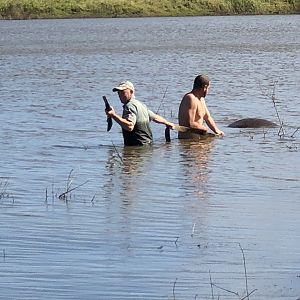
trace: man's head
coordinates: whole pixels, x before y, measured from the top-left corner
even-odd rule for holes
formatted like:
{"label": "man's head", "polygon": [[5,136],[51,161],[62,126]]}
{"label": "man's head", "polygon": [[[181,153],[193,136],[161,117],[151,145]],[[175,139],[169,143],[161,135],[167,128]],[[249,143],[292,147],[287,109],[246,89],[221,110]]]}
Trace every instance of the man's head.
{"label": "man's head", "polygon": [[119,97],[122,103],[127,103],[132,97],[134,93],[134,85],[129,81],[122,81],[119,85],[112,89],[113,92],[118,92]]}
{"label": "man's head", "polygon": [[210,80],[208,76],[206,75],[198,75],[194,80],[193,90],[194,89],[199,89],[203,90],[204,98],[207,95],[210,83]]}

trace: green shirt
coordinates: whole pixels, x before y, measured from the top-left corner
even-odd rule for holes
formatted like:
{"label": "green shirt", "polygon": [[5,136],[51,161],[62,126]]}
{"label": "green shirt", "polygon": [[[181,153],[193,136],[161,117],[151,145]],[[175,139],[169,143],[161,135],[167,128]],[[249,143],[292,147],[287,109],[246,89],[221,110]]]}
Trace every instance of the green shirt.
{"label": "green shirt", "polygon": [[150,121],[154,119],[156,115],[152,111],[147,108],[148,107],[136,99],[132,98],[129,102],[123,105],[123,113],[122,117],[133,123],[134,127],[133,131],[129,131],[122,129],[124,141],[125,146],[135,146],[148,144],[152,143],[153,139],[152,132],[150,126]]}

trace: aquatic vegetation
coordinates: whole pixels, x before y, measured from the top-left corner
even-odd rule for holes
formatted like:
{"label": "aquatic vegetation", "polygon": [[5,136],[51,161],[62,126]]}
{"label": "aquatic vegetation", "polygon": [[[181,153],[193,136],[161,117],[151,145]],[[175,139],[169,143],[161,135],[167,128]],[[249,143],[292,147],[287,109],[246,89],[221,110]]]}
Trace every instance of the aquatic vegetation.
{"label": "aquatic vegetation", "polygon": [[[63,201],[67,202],[73,198],[75,196],[71,193],[75,190],[81,187],[87,183],[88,183],[88,180],[76,186],[72,187],[71,186],[75,178],[75,175],[73,175],[73,169],[71,169],[67,178],[65,188],[61,189],[64,191],[60,191],[54,192],[54,184],[52,184],[52,191],[51,189],[52,200],[53,204],[55,199],[63,200]],[[48,188],[46,188],[45,193],[45,200],[44,202],[47,206],[48,204],[48,199],[50,195],[49,196]],[[92,204],[95,198],[95,195],[94,195],[91,201]]]}
{"label": "aquatic vegetation", "polygon": [[13,202],[10,203],[14,204],[14,198],[10,192],[8,191],[8,187],[9,183],[7,179],[6,181],[0,181],[0,204],[8,203],[5,202],[8,200]]}
{"label": "aquatic vegetation", "polygon": [[73,18],[96,17],[132,17],[155,16],[187,16],[210,15],[258,14],[279,14],[300,13],[300,8],[299,1],[293,0],[276,0],[272,1],[264,0],[191,0],[135,0],[131,1],[119,0],[56,0],[47,1],[39,0],[0,0],[0,19],[23,19],[46,18]]}
{"label": "aquatic vegetation", "polygon": [[4,181],[6,182],[0,182],[0,199],[3,199],[9,196],[9,195],[8,191],[7,193],[8,181]]}
{"label": "aquatic vegetation", "polygon": [[300,127],[295,128],[292,134],[287,134],[287,130],[285,126],[285,124],[280,114],[279,109],[277,103],[278,100],[276,94],[276,89],[278,82],[279,81],[273,81],[270,83],[270,87],[269,91],[262,88],[261,84],[260,83],[260,87],[262,95],[271,100],[272,103],[275,111],[276,116],[278,120],[279,125],[279,129],[277,135],[278,135],[280,139],[285,138],[289,139],[293,139],[298,131],[300,130]]}
{"label": "aquatic vegetation", "polygon": [[[210,269],[209,272],[209,282],[211,290],[211,299],[221,299],[220,295],[216,295],[215,289],[221,291],[225,292],[229,295],[234,295],[238,298],[236,299],[245,300],[245,299],[249,300],[251,295],[258,290],[256,288],[250,291],[249,292],[248,279],[246,263],[246,259],[244,250],[240,243],[238,243],[240,249],[242,254],[243,261],[244,277],[245,283],[245,287],[244,291],[240,292],[239,292],[225,288],[218,284],[214,283],[212,277]],[[172,292],[173,298],[175,300],[176,298],[176,286],[178,279],[179,278],[176,278],[173,284]],[[178,236],[175,242],[176,246],[177,247]],[[198,296],[196,293],[195,298],[196,300]],[[157,249],[161,249],[164,247],[162,246]]]}
{"label": "aquatic vegetation", "polygon": [[86,184],[89,181],[85,181],[85,182],[81,184],[71,188],[71,185],[75,177],[72,175],[73,171],[73,169],[72,168],[68,176],[67,181],[66,187],[64,191],[65,192],[60,193],[58,197],[58,199],[62,200],[67,201],[71,198],[71,192],[80,187]]}

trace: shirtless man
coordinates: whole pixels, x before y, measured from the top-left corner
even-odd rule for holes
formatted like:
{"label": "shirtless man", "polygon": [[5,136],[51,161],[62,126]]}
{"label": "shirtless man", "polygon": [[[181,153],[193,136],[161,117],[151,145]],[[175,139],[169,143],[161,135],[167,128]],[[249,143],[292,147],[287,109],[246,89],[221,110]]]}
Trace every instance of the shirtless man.
{"label": "shirtless man", "polygon": [[199,139],[201,134],[207,133],[208,129],[207,127],[203,125],[203,121],[205,121],[207,125],[215,134],[220,135],[224,135],[224,132],[218,128],[209,112],[205,102],[205,97],[208,93],[210,81],[207,75],[199,75],[195,78],[192,91],[184,95],[179,108],[178,120],[179,118],[179,125],[180,125],[192,128],[192,131],[182,132],[178,132],[178,139]]}

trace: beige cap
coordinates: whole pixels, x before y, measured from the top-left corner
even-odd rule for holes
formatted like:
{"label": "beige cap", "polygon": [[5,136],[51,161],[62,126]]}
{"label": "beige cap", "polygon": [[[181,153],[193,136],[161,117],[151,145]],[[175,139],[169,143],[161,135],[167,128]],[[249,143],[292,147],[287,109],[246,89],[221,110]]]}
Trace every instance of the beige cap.
{"label": "beige cap", "polygon": [[134,92],[134,85],[129,81],[124,81],[122,82],[112,90],[113,92],[129,89]]}

